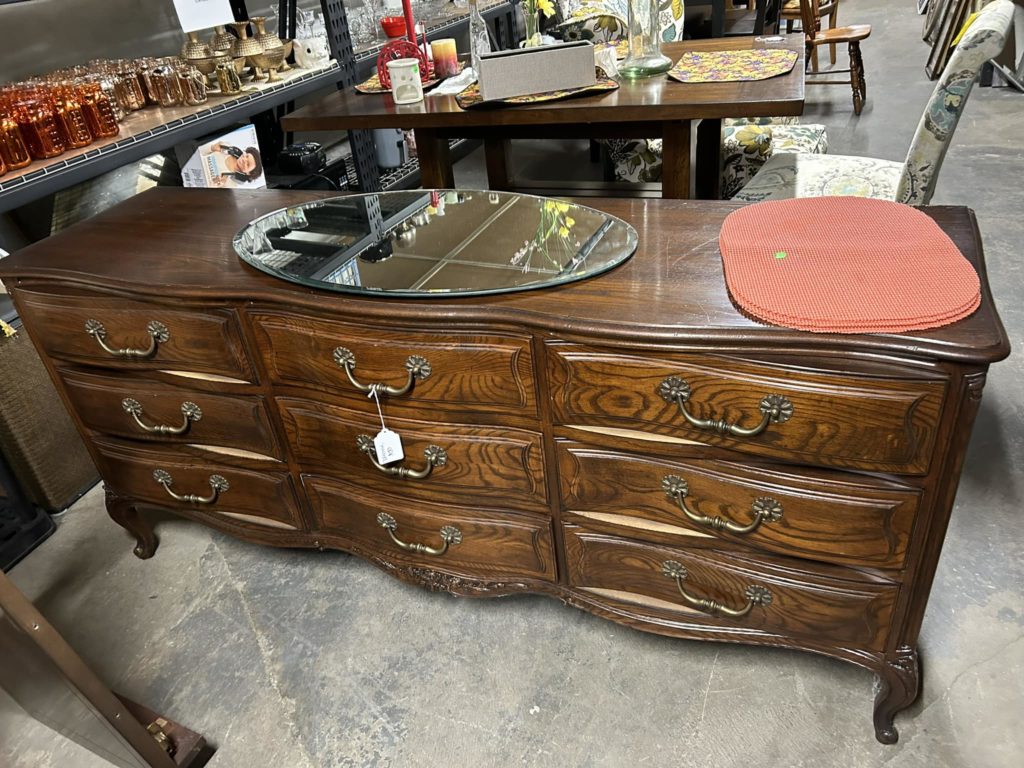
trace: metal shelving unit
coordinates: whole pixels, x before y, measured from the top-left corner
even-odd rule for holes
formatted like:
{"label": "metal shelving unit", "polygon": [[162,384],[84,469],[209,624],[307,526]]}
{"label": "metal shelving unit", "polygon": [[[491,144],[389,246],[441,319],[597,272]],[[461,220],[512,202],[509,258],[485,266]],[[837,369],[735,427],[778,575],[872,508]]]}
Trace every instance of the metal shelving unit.
{"label": "metal shelving unit", "polygon": [[307,72],[299,70],[294,76],[284,81],[267,85],[256,91],[199,107],[182,107],[166,109],[145,109],[128,116],[122,126],[122,134],[106,143],[96,143],[76,152],[68,152],[49,161],[37,161],[22,170],[0,178],[0,213],[16,208],[129,163],[168,149],[183,141],[196,138],[335,83],[339,79],[340,68],[335,61],[326,68]]}
{"label": "metal shelving unit", "polygon": [[[350,88],[369,77],[375,69],[376,58],[383,44],[378,43],[354,49],[342,0],[320,0],[327,25],[331,54],[341,65],[341,75],[337,86],[340,90]],[[364,130],[348,131],[351,158],[349,175],[355,182],[354,186],[363,191],[378,191],[384,188],[370,132]],[[514,7],[510,0],[485,0],[480,14],[492,25],[492,35],[499,48],[509,48],[515,43],[517,34]],[[428,41],[460,32],[468,26],[468,12],[431,23],[427,19],[425,30]]]}

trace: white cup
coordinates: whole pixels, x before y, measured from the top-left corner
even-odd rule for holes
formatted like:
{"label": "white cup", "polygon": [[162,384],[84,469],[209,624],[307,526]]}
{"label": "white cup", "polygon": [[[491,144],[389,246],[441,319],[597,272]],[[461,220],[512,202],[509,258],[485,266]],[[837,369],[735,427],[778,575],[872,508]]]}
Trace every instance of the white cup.
{"label": "white cup", "polygon": [[414,58],[404,58],[386,62],[391,80],[391,90],[394,104],[409,104],[423,101],[424,95],[420,76],[419,61]]}

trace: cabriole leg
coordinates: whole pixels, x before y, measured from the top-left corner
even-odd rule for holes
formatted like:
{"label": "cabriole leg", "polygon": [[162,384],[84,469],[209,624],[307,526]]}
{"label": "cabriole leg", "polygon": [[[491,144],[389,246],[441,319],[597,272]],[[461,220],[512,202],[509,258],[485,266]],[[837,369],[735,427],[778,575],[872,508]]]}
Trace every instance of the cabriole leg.
{"label": "cabriole leg", "polygon": [[917,698],[920,686],[919,661],[916,650],[903,646],[894,655],[887,657],[885,666],[876,671],[878,683],[874,708],[874,726],[877,740],[884,744],[895,744],[898,739],[898,733],[894,725],[894,718],[896,714],[911,705]]}
{"label": "cabriole leg", "polygon": [[158,541],[151,523],[139,513],[132,500],[118,495],[107,488],[105,500],[108,516],[136,538],[137,544],[133,551],[135,555],[141,559],[147,559],[153,556],[158,545]]}

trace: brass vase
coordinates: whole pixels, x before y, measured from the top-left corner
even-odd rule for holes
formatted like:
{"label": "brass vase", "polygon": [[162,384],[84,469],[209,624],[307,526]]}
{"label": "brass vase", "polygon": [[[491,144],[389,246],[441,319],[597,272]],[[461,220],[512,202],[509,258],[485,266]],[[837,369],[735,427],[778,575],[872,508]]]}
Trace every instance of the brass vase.
{"label": "brass vase", "polygon": [[226,31],[225,25],[219,25],[214,28],[214,33],[211,38],[210,43],[211,50],[215,52],[222,51],[230,51],[237,38]]}
{"label": "brass vase", "polygon": [[199,40],[198,32],[187,32],[188,38],[181,50],[181,57],[185,59],[196,59],[209,57],[212,53],[209,45]]}
{"label": "brass vase", "polygon": [[263,49],[258,41],[248,35],[248,22],[236,22],[232,24],[235,29],[239,38],[234,41],[231,50],[232,56],[236,58],[241,57],[246,57],[259,55]]}
{"label": "brass vase", "polygon": [[268,33],[265,28],[266,21],[266,17],[252,17],[250,20],[254,26],[256,31],[254,37],[261,46],[264,51],[283,46],[283,42],[276,34]]}

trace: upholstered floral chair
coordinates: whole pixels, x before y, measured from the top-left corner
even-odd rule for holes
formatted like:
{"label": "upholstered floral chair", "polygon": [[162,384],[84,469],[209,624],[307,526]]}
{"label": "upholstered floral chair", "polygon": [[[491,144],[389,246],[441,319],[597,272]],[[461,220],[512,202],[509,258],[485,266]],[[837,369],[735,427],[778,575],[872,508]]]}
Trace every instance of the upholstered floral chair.
{"label": "upholstered floral chair", "polygon": [[[563,21],[561,25],[565,37],[572,39],[586,38],[593,39],[595,43],[614,42],[627,37],[628,0],[561,0]],[[667,42],[683,38],[684,0],[659,0],[659,17],[662,41]]]}
{"label": "upholstered floral chair", "polygon": [[928,204],[933,194],[938,173],[973,85],[984,63],[1002,52],[1013,20],[1014,4],[1011,0],[996,0],[985,8],[968,30],[949,60],[923,114],[904,162],[850,156],[795,153],[774,154],[753,178],[733,199],[748,202],[799,197],[846,195],[886,199],[917,205]]}

